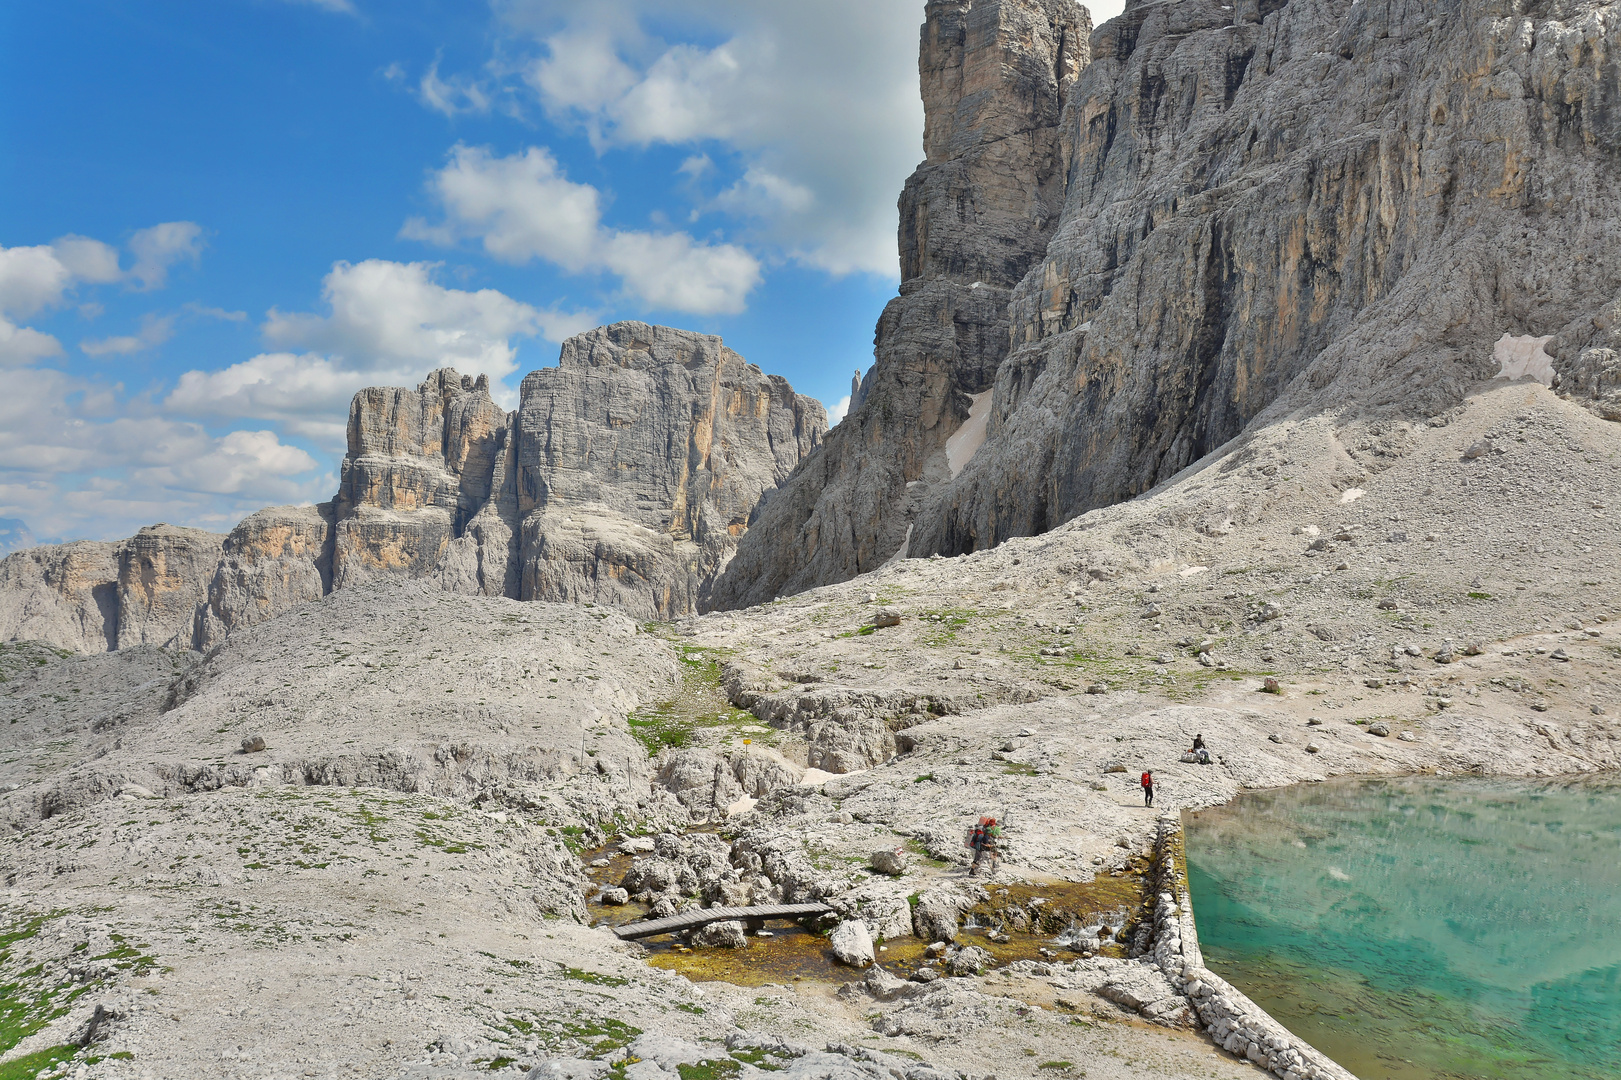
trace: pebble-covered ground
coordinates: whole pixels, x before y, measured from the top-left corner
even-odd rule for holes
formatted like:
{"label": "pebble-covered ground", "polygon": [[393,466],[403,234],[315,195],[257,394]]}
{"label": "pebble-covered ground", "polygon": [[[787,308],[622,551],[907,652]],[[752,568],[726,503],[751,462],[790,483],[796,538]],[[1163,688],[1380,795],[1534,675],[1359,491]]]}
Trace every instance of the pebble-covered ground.
{"label": "pebble-covered ground", "polygon": [[[412,584],[354,588],[235,637],[209,657],[145,649],[81,658],[22,643],[0,648],[0,783],[3,787],[0,1076],[221,1077],[750,1076],[767,1064],[793,1076],[1236,1077],[1260,1074],[1180,1022],[1166,986],[1133,959],[1135,924],[1108,926],[1108,942],[1068,947],[1121,905],[1071,903],[1063,931],[1041,924],[1041,900],[1140,886],[1158,814],[1223,802],[1240,790],[1352,773],[1560,773],[1620,766],[1617,429],[1533,385],[1497,382],[1449,415],[1375,427],[1305,417],[1262,430],[1156,492],[1037,536],[957,559],[903,560],[858,580],[742,611],[647,627],[602,609],[455,598]],[[651,906],[816,896],[870,931],[883,977],[829,978],[831,938],[776,977],[693,981],[752,961],[621,943],[600,926],[603,868],[583,865],[635,837],[645,846],[608,866]],[[963,830],[986,812],[1005,821],[1004,861],[994,878],[968,878]],[[928,956],[918,930],[973,921],[957,947]],[[1195,733],[1212,749],[1209,766],[1181,760]],[[871,868],[875,851],[900,853],[898,876]],[[1156,808],[1143,807],[1138,774],[1157,776]],[[748,937],[748,954],[767,955],[774,938]]]}

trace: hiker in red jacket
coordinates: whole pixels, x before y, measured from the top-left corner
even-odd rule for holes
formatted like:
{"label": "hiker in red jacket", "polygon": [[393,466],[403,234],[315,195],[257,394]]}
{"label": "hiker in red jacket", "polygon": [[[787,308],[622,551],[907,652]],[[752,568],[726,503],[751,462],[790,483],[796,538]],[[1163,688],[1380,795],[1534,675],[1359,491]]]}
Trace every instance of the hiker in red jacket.
{"label": "hiker in red jacket", "polygon": [[1143,789],[1146,807],[1153,807],[1154,788],[1152,770],[1143,772],[1141,779],[1141,785]]}

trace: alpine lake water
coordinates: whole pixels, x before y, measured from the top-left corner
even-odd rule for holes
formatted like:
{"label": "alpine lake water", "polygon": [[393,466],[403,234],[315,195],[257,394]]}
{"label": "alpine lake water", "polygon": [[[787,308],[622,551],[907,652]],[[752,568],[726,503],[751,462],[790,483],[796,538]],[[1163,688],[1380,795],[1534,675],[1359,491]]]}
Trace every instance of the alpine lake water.
{"label": "alpine lake water", "polygon": [[1396,779],[1352,779],[1245,794],[1228,805],[1185,816],[1188,876],[1205,964],[1239,988],[1282,1023],[1365,1080],[1550,1080],[1616,1080],[1621,1077],[1621,779],[1504,780],[1424,777]]}

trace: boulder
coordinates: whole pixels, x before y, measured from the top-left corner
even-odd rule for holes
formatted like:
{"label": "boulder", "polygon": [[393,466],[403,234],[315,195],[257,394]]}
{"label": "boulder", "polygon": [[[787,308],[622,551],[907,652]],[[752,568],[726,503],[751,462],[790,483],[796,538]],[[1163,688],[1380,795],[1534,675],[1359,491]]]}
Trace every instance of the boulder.
{"label": "boulder", "polygon": [[905,850],[886,848],[873,851],[869,857],[869,865],[878,872],[891,876],[902,876],[910,866],[911,857]]}
{"label": "boulder", "polygon": [[922,940],[932,942],[948,942],[954,940],[958,934],[960,917],[967,904],[963,898],[953,893],[931,890],[920,895],[912,910],[914,933]]}
{"label": "boulder", "polygon": [[977,975],[995,964],[995,957],[988,951],[978,946],[968,946],[949,953],[944,961],[944,966],[948,974],[955,976],[964,976]]}
{"label": "boulder", "polygon": [[748,944],[743,923],[737,920],[727,920],[708,924],[693,932],[689,941],[694,948],[746,948]]}
{"label": "boulder", "polygon": [[873,942],[865,922],[858,920],[847,920],[842,922],[833,930],[829,940],[833,954],[839,962],[856,967],[864,967],[871,964],[874,958]]}

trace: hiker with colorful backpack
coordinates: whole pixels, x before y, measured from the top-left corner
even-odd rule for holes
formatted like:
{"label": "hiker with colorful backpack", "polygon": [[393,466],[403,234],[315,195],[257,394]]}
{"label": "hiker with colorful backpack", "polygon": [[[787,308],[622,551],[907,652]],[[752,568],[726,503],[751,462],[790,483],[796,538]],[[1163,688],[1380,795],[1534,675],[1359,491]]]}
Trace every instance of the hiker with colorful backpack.
{"label": "hiker with colorful backpack", "polygon": [[980,818],[978,823],[970,829],[964,844],[974,852],[969,872],[969,876],[977,876],[982,861],[988,861],[989,865],[988,873],[994,875],[999,858],[999,842],[1001,835],[1001,825],[995,817],[987,815]]}

